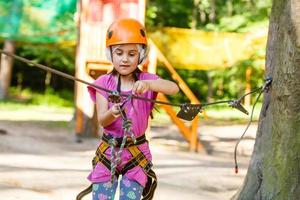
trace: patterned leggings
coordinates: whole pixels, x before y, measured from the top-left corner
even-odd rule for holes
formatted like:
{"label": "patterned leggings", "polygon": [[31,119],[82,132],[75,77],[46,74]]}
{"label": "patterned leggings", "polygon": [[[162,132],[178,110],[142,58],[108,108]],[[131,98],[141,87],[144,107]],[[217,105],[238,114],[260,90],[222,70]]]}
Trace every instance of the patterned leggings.
{"label": "patterned leggings", "polygon": [[[132,181],[126,178],[127,177],[122,177],[122,178],[120,182],[120,196],[119,200],[140,200],[142,195],[143,189],[143,188],[138,182]],[[112,185],[110,181],[109,182],[95,183],[93,185],[93,189],[92,193],[93,197],[93,200],[114,200],[115,195],[118,184],[116,180]]]}

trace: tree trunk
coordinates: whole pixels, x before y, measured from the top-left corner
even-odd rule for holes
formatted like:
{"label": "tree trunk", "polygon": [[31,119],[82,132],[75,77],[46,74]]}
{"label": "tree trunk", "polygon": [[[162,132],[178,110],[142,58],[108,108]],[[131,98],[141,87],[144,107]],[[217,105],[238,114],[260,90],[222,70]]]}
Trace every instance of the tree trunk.
{"label": "tree trunk", "polygon": [[192,19],[191,28],[193,29],[197,29],[198,21],[199,10],[199,6],[200,0],[194,0],[193,12]]}
{"label": "tree trunk", "polygon": [[214,24],[216,20],[216,4],[215,0],[210,0],[211,12],[209,14],[209,21]]}
{"label": "tree trunk", "polygon": [[[8,94],[8,90],[10,86],[12,72],[13,64],[13,58],[9,56],[2,54],[1,58],[0,71],[0,100],[6,98]],[[14,53],[15,49],[15,45],[13,41],[9,40],[6,40],[4,43],[4,51],[11,52],[9,53]]]}
{"label": "tree trunk", "polygon": [[270,20],[266,62],[266,75],[273,77],[272,89],[266,94],[260,116],[255,144],[253,153],[245,180],[243,185],[239,192],[235,195],[234,199],[265,199],[284,199],[295,200],[300,198],[300,0],[274,0]]}

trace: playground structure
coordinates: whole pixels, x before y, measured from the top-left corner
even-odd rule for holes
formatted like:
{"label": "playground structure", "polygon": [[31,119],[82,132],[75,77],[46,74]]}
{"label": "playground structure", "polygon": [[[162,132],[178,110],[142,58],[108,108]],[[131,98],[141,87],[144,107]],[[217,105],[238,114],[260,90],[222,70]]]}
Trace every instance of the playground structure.
{"label": "playground structure", "polygon": [[[156,73],[157,60],[164,65],[171,75],[170,78],[177,82],[182,91],[189,98],[191,103],[200,103],[197,98],[177,73],[173,66],[180,67],[192,70],[198,69],[203,70],[215,69],[219,67],[231,67],[236,61],[249,58],[257,46],[264,45],[266,40],[266,32],[262,31],[255,34],[217,33],[209,33],[197,30],[182,29],[174,28],[164,28],[148,35],[152,39],[149,43],[150,49],[149,59],[147,63],[141,67],[143,71],[147,71],[152,73]],[[144,23],[145,8],[146,0],[80,0],[79,3],[79,11],[75,17],[78,23],[79,31],[77,44],[76,67],[76,77],[91,82],[100,75],[108,72],[113,67],[106,59],[104,51],[105,34],[109,24],[116,19],[126,17],[135,18]],[[32,14],[33,9],[44,15],[50,15],[49,8],[46,4],[34,5],[27,1],[15,1],[19,4],[1,4],[1,6],[8,5],[7,10],[14,8],[9,14],[0,14],[0,20],[3,24],[3,29],[0,36],[5,38],[10,37],[14,38],[18,41],[37,42],[53,42],[65,45],[70,43],[75,44],[72,35],[72,29],[61,31],[56,23],[50,21],[47,23],[37,16]],[[85,85],[76,83],[76,133],[79,135],[91,128],[93,133],[97,134],[97,123],[95,119],[95,109],[89,98]],[[176,117],[176,112],[169,106],[162,106],[166,111],[177,126],[184,137],[190,143],[190,149],[194,151],[203,149],[198,139],[197,128],[199,119],[198,116],[190,123],[184,122]],[[63,5],[53,5],[51,10],[57,10],[57,16],[63,15],[63,11],[62,7],[66,7],[72,10],[75,4],[73,0]],[[246,93],[252,89],[249,83],[251,72],[251,66],[249,66],[246,72]],[[15,19],[13,24],[15,28],[10,29],[5,22],[9,19]],[[159,94],[159,100],[168,101],[166,96]],[[49,35],[48,28],[49,23],[53,26]],[[26,25],[30,25],[35,28],[23,29]],[[87,119],[93,119],[93,123],[89,124]],[[7,33],[7,30],[12,31],[12,33]],[[22,13],[21,17],[18,13]]]}
{"label": "playground structure", "polygon": [[[125,1],[108,0],[102,1],[90,0],[92,1],[82,1],[80,16],[80,35],[78,43],[76,67],[76,77],[92,81],[91,77],[95,78],[102,74],[105,74],[113,68],[107,60],[105,56],[105,35],[109,24],[116,19],[128,17],[137,19],[141,22],[144,23],[145,0]],[[145,65],[141,66],[142,71],[147,71],[152,73],[156,73],[156,67],[157,59],[164,63],[168,70],[170,71],[172,79],[176,81],[181,89],[188,97],[192,103],[199,103],[199,101],[189,88],[176,72],[176,71],[170,63],[155,45],[151,40],[149,58]],[[176,112],[169,106],[162,106],[166,111],[190,145],[190,149],[193,151],[202,151],[204,150],[198,139],[197,129],[199,118],[198,115],[189,126],[182,121],[176,117]],[[77,84],[76,89],[76,105],[77,109],[76,114],[76,133],[81,133],[85,124],[84,117],[86,115],[91,118],[95,117],[95,108],[88,98],[89,96],[85,90],[85,86]],[[161,100],[168,101],[165,95],[159,94],[158,99]]]}
{"label": "playground structure", "polygon": [[[163,44],[160,40],[161,35],[159,33],[150,34],[149,47],[150,45],[149,60],[141,67],[142,71],[156,73],[157,61],[163,64],[170,73],[170,78],[176,82],[182,91],[189,99],[191,103],[200,103],[199,101],[184,81],[178,74],[169,60],[162,52],[167,52],[173,63],[177,64],[191,70],[198,69],[206,70],[221,67],[229,67],[239,60],[250,57],[255,49],[255,45],[260,45],[266,41],[266,33],[262,32],[255,35],[223,33],[219,34],[213,33],[207,33],[200,31],[187,31],[186,29],[166,28],[162,32],[167,34],[169,38]],[[111,63],[107,61],[105,54],[105,36],[108,25],[116,19],[128,17],[137,19],[143,23],[145,11],[145,0],[133,0],[129,1],[111,0],[82,0],[80,5],[79,22],[79,37],[77,49],[76,64],[76,75],[77,77],[91,82],[99,76],[106,73],[112,69]],[[95,118],[95,109],[89,98],[85,85],[76,84],[76,133],[80,135],[84,130],[87,125],[85,118],[93,119],[93,132],[97,135],[97,121]],[[172,121],[179,129],[184,138],[189,144],[191,151],[205,151],[200,141],[199,141],[197,129],[200,116],[196,116],[192,122],[188,123],[176,117],[176,112],[171,106],[162,105],[162,107],[170,117]],[[251,87],[249,83],[251,72],[250,65],[246,73],[246,77],[247,83],[245,92],[251,91]],[[160,93],[157,100],[168,101],[167,97]],[[202,45],[196,46],[192,44],[193,39]],[[249,104],[249,96],[244,102]],[[177,52],[188,51],[181,55]],[[191,45],[182,45],[188,41]],[[184,59],[183,55],[191,55]],[[175,49],[168,49],[169,46]],[[183,49],[188,46],[189,49]],[[218,52],[218,57],[215,53]]]}

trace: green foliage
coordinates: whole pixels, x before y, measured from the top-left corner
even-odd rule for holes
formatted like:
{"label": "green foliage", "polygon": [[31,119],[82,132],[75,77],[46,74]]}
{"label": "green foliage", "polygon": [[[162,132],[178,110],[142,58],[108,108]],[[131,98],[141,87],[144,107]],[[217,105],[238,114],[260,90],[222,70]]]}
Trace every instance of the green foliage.
{"label": "green foliage", "polygon": [[246,72],[247,68],[251,69],[250,84],[253,89],[260,87],[264,82],[264,59],[261,58],[261,53],[263,53],[259,51],[254,55],[250,59],[241,61],[234,66],[228,69],[220,70],[222,71],[216,73],[214,84],[223,83],[222,92],[218,93],[218,89],[215,94],[215,97],[219,99],[223,97],[228,98],[234,98],[238,96],[242,96],[245,92],[246,82]]}
{"label": "green foliage", "polygon": [[163,27],[167,26],[172,27],[176,27],[189,28],[189,24],[191,20],[193,5],[193,0],[183,0],[185,1],[179,0],[151,0],[147,2],[146,17],[146,24],[148,29],[149,29],[157,27]]}
{"label": "green foliage", "polygon": [[[269,15],[271,6],[271,0],[230,0],[226,1],[218,0],[213,1],[207,0],[148,0],[146,12],[146,25],[149,30],[165,26],[191,28],[194,21],[196,29],[202,29],[210,31],[219,31],[246,32],[258,30],[262,28],[267,28]],[[213,71],[202,71],[178,70],[178,72],[202,103],[208,100],[208,86],[209,76],[212,80],[212,95],[210,99],[215,100],[235,98],[245,92],[245,72],[248,66],[252,68],[251,84],[252,88],[259,87],[263,82],[264,60],[261,58],[266,49],[261,49],[249,59],[240,62],[230,68]],[[22,92],[22,88],[30,88],[30,92],[34,93],[38,92],[42,95],[48,95],[40,98],[38,96],[30,98],[30,102],[35,104],[40,103],[47,104],[52,102],[56,104],[70,106],[73,100],[71,95],[74,88],[74,83],[61,77],[54,75],[50,76],[50,82],[47,83],[47,74],[43,71],[35,67],[31,67],[19,62],[15,62],[12,80],[12,85]],[[74,74],[75,52],[75,46],[64,46],[56,44],[47,45],[22,43],[18,48],[16,53],[27,58],[70,74]],[[64,31],[75,31],[72,12],[64,12],[64,7],[61,5],[60,10],[61,15],[57,15],[55,19],[57,28],[54,30],[47,29],[49,33],[64,34]],[[181,93],[170,98],[172,102],[188,102],[187,97]],[[158,74],[165,78],[169,78],[170,74],[162,67],[158,67]],[[67,94],[63,99],[67,99],[68,102],[62,102],[55,97]],[[0,13],[6,4],[4,1],[0,0]],[[37,4],[42,1],[31,1],[32,4]],[[67,0],[70,4],[74,0]],[[194,5],[195,1],[199,4]]]}
{"label": "green foliage", "polygon": [[72,107],[73,105],[73,98],[70,99],[71,96],[72,98],[72,94],[68,91],[64,90],[59,92],[55,92],[52,88],[47,88],[44,94],[35,94],[34,98],[32,98],[31,103],[35,105],[49,105],[49,106],[53,105],[63,107]]}
{"label": "green foliage", "polygon": [[73,46],[50,45],[34,44],[26,44],[21,46],[21,48],[17,50],[19,51],[21,56],[28,58],[32,58],[38,63],[45,64],[45,65],[53,67],[57,69],[71,72],[74,70],[75,56],[75,47]]}
{"label": "green foliage", "polygon": [[[30,66],[25,63],[19,62],[15,62],[14,65],[12,77],[12,81],[11,85],[17,87],[21,89],[25,87],[29,87],[34,91],[38,91],[43,92],[49,87],[53,88],[56,91],[68,90],[72,91],[74,88],[74,82],[57,75],[48,73],[48,75],[45,71],[33,66]],[[17,49],[17,54],[35,62],[42,64],[61,71],[73,75],[75,70],[74,66],[75,60],[75,47],[61,46],[39,45],[29,44],[25,44]]]}
{"label": "green foliage", "polygon": [[195,23],[195,28],[213,31],[225,31],[242,32],[251,30],[259,30],[256,28],[261,28],[261,24],[265,27],[267,24],[271,8],[272,0],[253,0],[249,1],[241,0],[227,0],[225,3],[224,0],[217,0],[213,1],[207,0],[187,0],[183,1],[177,0],[149,0],[147,5],[146,16],[146,24],[148,29],[154,29],[157,27],[167,26],[187,28],[192,28],[194,21]]}
{"label": "green foliage", "polygon": [[[193,70],[195,71],[181,69],[177,71],[182,78],[201,102],[214,101],[236,99],[244,94],[245,94],[246,82],[246,72],[247,68],[251,68],[250,84],[252,89],[260,87],[264,82],[264,59],[262,59],[260,54],[264,52],[258,52],[254,55],[250,59],[241,61],[235,65],[229,68],[221,69],[217,70],[207,71]],[[178,103],[189,102],[188,98],[183,94],[185,93],[181,92],[174,96],[170,96],[171,101]],[[168,79],[170,76],[167,70],[162,66],[158,68],[158,74],[162,77]],[[209,85],[208,76],[210,76],[212,80],[212,96],[208,96],[208,89]],[[253,103],[256,96],[252,94],[251,99]]]}
{"label": "green foliage", "polygon": [[[213,1],[207,0],[180,1],[172,0],[149,0],[147,5],[146,18],[146,25],[148,29],[153,30],[162,26],[168,26],[190,28],[192,27],[209,31],[234,32],[254,32],[263,29],[267,29],[269,16],[272,2],[271,0],[227,0],[229,1],[217,0]],[[265,49],[260,49],[251,58],[242,61],[229,68],[211,71],[201,71],[177,70],[177,71],[201,102],[205,102],[209,100],[235,99],[245,93],[246,81],[246,69],[251,67],[252,73],[250,82],[252,89],[259,87],[264,83],[264,55]],[[170,97],[173,102],[188,102],[187,97],[181,93],[173,97]],[[167,79],[171,76],[162,66],[158,70],[158,74]],[[212,80],[212,96],[208,97],[208,86],[209,76]],[[251,95],[252,102],[256,95]]]}

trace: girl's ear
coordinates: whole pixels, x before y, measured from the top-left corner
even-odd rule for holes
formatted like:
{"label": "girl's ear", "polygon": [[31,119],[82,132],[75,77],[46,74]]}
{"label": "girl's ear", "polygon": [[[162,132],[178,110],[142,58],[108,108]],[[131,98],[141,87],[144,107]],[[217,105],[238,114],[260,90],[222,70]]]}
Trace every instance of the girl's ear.
{"label": "girl's ear", "polygon": [[144,64],[145,60],[146,61],[148,53],[148,49],[147,46],[139,44],[138,43],[139,58],[139,62],[138,60],[139,65]]}
{"label": "girl's ear", "polygon": [[111,63],[112,61],[112,55],[111,50],[108,46],[105,50],[105,53],[107,58]]}

